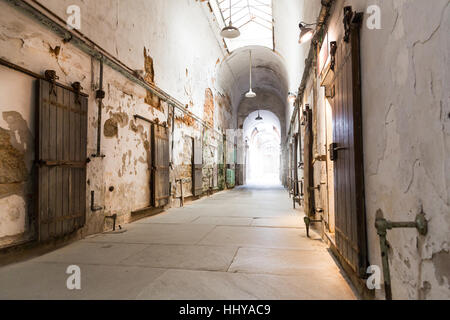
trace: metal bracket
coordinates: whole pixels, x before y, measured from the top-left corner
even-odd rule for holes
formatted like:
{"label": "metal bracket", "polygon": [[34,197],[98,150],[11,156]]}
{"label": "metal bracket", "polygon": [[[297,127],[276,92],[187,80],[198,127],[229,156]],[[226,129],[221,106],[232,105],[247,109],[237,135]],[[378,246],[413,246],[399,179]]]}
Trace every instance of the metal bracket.
{"label": "metal bracket", "polygon": [[49,81],[51,85],[50,88],[49,93],[50,95],[53,94],[56,96],[57,96],[56,87],[56,80],[60,79],[59,78],[54,70],[46,70],[44,74],[47,81]]}
{"label": "metal bracket", "polygon": [[313,223],[322,223],[323,221],[323,219],[322,218],[318,220],[314,220],[308,217],[305,217],[304,220],[306,227],[306,231],[308,239],[310,237],[309,233],[310,225]]}
{"label": "metal bracket", "polygon": [[353,14],[352,8],[351,6],[348,6],[344,7],[344,19],[343,19],[345,35],[344,33],[344,40],[345,42],[349,42],[350,38],[350,29],[351,21],[353,17],[354,12]]}
{"label": "metal bracket", "polygon": [[80,83],[81,82],[74,82],[72,85],[72,87],[75,91],[75,102],[80,105],[81,105],[80,96],[81,90],[83,89]]}
{"label": "metal bracket", "polygon": [[95,206],[95,191],[91,191],[91,211],[94,212],[100,211],[104,209],[103,207]]}
{"label": "metal bracket", "polygon": [[[112,219],[113,221],[113,231],[116,231],[116,226],[117,214],[114,214],[110,216],[105,216],[105,219]],[[122,229],[120,225],[119,224],[119,228]]]}
{"label": "metal bracket", "polygon": [[388,250],[389,246],[388,242],[386,238],[387,234],[387,231],[396,228],[413,228],[417,229],[420,235],[425,236],[428,232],[428,222],[425,217],[425,214],[423,213],[418,214],[413,222],[395,222],[387,220],[383,217],[383,212],[379,209],[376,214],[375,227],[379,236],[380,240],[380,247],[383,267],[383,271],[385,290],[386,300],[392,300],[392,295],[390,273],[388,255]]}

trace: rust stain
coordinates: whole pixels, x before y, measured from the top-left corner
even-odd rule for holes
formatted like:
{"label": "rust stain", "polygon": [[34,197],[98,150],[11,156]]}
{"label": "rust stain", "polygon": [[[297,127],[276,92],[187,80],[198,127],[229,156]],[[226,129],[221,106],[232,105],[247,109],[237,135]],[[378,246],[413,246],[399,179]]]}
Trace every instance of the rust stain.
{"label": "rust stain", "polygon": [[145,70],[145,75],[144,77],[145,81],[150,83],[154,84],[154,63],[152,57],[147,53],[148,51],[144,46],[144,56],[145,62],[144,66]]}
{"label": "rust stain", "polygon": [[151,106],[159,111],[163,112],[163,109],[160,98],[149,91],[147,91],[147,94],[145,99],[144,100],[145,103]]}
{"label": "rust stain", "polygon": [[49,50],[50,54],[56,58],[58,58],[59,55],[61,51],[61,47],[59,46],[55,46],[53,49],[51,45],[49,45]]}
{"label": "rust stain", "polygon": [[[147,83],[154,84],[154,63],[153,58],[149,55],[148,51],[144,46],[144,64],[145,74],[144,79]],[[144,100],[145,103],[162,112],[163,112],[163,108],[162,107],[160,98],[149,91],[147,91],[147,94]]]}
{"label": "rust stain", "polygon": [[224,110],[230,113],[231,115],[232,111],[231,104],[231,99],[228,94],[224,95],[219,93],[216,97],[216,103],[218,104],[219,108]]}
{"label": "rust stain", "polygon": [[2,117],[8,125],[8,129],[0,128],[0,199],[14,194],[21,195],[27,195],[32,189],[32,181],[30,178],[30,174],[33,167],[34,153],[34,139],[26,121],[21,114],[15,111],[2,112]]}
{"label": "rust stain", "polygon": [[195,127],[196,123],[195,124],[195,119],[190,116],[187,114],[183,114],[183,116],[176,116],[175,119],[176,123],[181,123],[189,127]]}
{"label": "rust stain", "polygon": [[[10,132],[0,127],[0,184],[14,184],[26,182],[28,179],[28,171],[25,162],[25,153],[20,151],[12,145],[11,140]],[[0,195],[1,196],[5,190],[0,189],[2,192]]]}
{"label": "rust stain", "polygon": [[104,135],[109,138],[118,137],[118,133],[119,125],[122,129],[123,128],[128,125],[129,118],[127,114],[123,112],[115,113],[110,112],[110,119],[106,120],[104,126]]}
{"label": "rust stain", "polygon": [[212,127],[214,127],[214,114],[215,110],[214,97],[212,90],[208,87],[205,91],[205,97],[204,112],[204,116],[203,120],[207,123]]}

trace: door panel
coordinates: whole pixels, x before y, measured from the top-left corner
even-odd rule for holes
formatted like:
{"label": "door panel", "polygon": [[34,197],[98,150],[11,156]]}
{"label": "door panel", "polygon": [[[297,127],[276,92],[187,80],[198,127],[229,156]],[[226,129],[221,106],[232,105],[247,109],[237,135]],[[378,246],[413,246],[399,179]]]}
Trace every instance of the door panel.
{"label": "door panel", "polygon": [[361,277],[365,275],[367,264],[367,249],[364,195],[364,182],[362,134],[361,99],[360,68],[360,46],[359,42],[360,16],[355,13],[350,27],[348,43],[344,39],[336,46],[334,79],[331,83],[334,88],[334,95],[332,99],[333,109],[333,138],[334,144],[330,146],[330,154],[334,160],[334,183],[336,244],[339,252],[349,264]]}
{"label": "door panel", "polygon": [[293,189],[294,195],[295,197],[299,196],[299,192],[298,165],[298,134],[296,134],[294,139],[293,150],[293,160],[292,164],[293,180]]}
{"label": "door panel", "polygon": [[201,196],[203,193],[203,150],[202,141],[199,139],[192,139],[193,146],[192,147],[193,152],[192,161],[193,159],[192,166],[192,190],[194,196]]}
{"label": "door panel", "polygon": [[169,173],[169,143],[168,128],[157,124],[152,124],[152,151],[153,149],[152,158],[153,162],[152,171],[153,193],[152,198],[154,207],[157,208],[163,207],[169,203],[170,193],[170,187],[169,182],[170,178]]}
{"label": "door panel", "polygon": [[312,111],[307,104],[304,114],[305,131],[304,144],[304,174],[305,208],[305,212],[307,216],[314,216],[315,212],[314,195],[314,190],[313,163],[313,138]]}
{"label": "door panel", "polygon": [[38,211],[38,227],[39,241],[44,241],[69,234],[84,226],[86,218],[86,175],[87,143],[87,120],[88,100],[86,96],[77,94],[50,82],[41,79],[38,84],[39,100],[39,105],[36,119],[38,131],[37,157],[38,161],[38,198],[37,203]]}

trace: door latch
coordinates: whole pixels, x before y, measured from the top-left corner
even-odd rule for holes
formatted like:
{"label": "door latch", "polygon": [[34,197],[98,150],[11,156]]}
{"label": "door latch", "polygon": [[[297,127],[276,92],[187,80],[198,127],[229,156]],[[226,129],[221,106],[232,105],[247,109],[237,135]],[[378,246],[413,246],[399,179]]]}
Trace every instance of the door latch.
{"label": "door latch", "polygon": [[338,158],[338,151],[344,150],[348,150],[347,149],[346,147],[338,147],[338,144],[336,143],[331,143],[329,147],[330,160],[332,161],[336,161]]}

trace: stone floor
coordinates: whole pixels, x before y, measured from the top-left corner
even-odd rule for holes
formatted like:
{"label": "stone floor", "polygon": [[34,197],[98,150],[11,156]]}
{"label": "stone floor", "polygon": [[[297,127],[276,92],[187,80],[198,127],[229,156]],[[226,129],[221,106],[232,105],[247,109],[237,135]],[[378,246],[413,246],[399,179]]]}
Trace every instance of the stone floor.
{"label": "stone floor", "polygon": [[[126,232],[118,234],[100,234],[67,246],[59,250],[25,262],[0,268],[0,299],[270,299],[357,299],[355,294],[324,244],[317,235],[313,234],[311,240],[306,237],[301,212],[292,208],[286,191],[277,187],[269,188],[245,187],[222,193],[195,202],[183,208],[174,208],[165,213],[126,226]],[[69,265],[78,265],[81,270],[81,290],[68,290],[66,286],[67,277],[66,270]]]}

